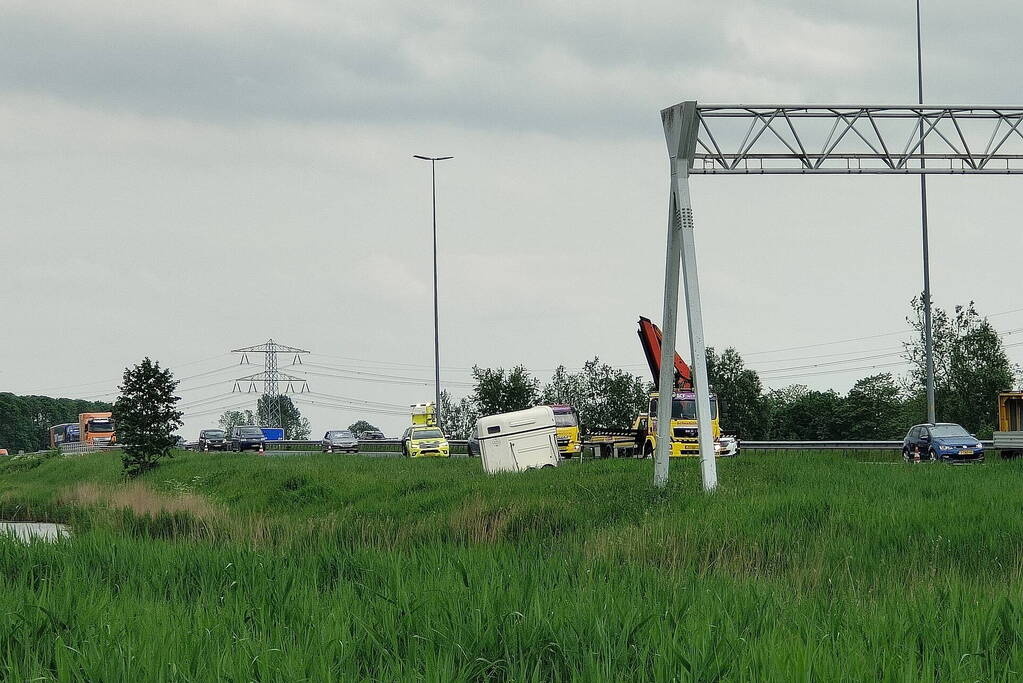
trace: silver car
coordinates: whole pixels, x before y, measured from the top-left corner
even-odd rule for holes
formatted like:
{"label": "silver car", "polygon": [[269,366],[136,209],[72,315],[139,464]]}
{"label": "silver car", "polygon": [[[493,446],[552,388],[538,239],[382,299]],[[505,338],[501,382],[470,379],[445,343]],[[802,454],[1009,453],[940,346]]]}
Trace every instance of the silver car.
{"label": "silver car", "polygon": [[357,453],[359,450],[359,442],[355,435],[349,430],[333,430],[326,432],[321,442],[321,448],[324,453],[341,452]]}

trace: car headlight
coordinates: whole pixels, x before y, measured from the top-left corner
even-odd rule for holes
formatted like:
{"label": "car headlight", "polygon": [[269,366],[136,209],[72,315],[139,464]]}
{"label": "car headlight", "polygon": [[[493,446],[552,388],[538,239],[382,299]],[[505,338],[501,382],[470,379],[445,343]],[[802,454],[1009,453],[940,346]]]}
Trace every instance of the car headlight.
{"label": "car headlight", "polygon": [[982,443],[978,441],[974,448],[981,449],[983,448],[983,444]]}

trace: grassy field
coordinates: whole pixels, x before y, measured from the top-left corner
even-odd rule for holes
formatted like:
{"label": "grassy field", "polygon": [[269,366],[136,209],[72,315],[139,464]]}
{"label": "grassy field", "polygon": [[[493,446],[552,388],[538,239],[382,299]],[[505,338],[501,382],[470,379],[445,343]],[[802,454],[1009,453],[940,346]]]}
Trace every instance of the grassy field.
{"label": "grassy field", "polygon": [[994,461],[978,466],[913,465],[821,455],[774,455],[719,462],[721,489],[710,497],[699,492],[697,462],[673,462],[673,486],[664,493],[650,490],[650,461],[589,461],[542,472],[486,477],[475,459],[417,460],[325,456],[181,455],[138,482],[122,483],[116,453],[80,457],[11,459],[0,464],[0,518],[66,521],[74,526],[73,540],[56,544],[0,542],[0,680],[519,681],[1018,680],[1023,669],[1023,463]]}

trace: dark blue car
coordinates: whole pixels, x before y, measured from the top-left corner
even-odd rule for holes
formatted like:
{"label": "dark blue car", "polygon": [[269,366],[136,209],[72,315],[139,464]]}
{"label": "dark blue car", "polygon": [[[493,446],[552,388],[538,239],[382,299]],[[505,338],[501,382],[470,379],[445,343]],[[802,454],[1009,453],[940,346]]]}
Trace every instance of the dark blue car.
{"label": "dark blue car", "polygon": [[907,461],[928,460],[941,460],[959,462],[979,462],[984,460],[984,448],[980,441],[961,426],[953,423],[918,424],[910,429],[904,441],[903,456]]}

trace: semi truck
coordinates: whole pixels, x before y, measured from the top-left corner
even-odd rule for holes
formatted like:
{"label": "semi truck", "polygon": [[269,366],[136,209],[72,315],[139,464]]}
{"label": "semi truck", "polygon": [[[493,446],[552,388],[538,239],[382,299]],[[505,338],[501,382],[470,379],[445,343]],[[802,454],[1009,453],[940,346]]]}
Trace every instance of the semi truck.
{"label": "semi truck", "polygon": [[49,435],[49,445],[51,449],[58,448],[61,444],[79,442],[79,425],[76,423],[64,423],[57,425],[51,426],[48,431]]}
{"label": "semi truck", "polygon": [[116,441],[115,428],[111,412],[98,412],[94,413],[80,413],[79,418],[79,438],[82,443],[96,445],[113,445]]}
{"label": "semi truck", "polygon": [[993,448],[999,450],[1002,458],[1014,458],[1023,455],[1023,392],[1001,392],[998,397],[998,430],[993,433]]}

